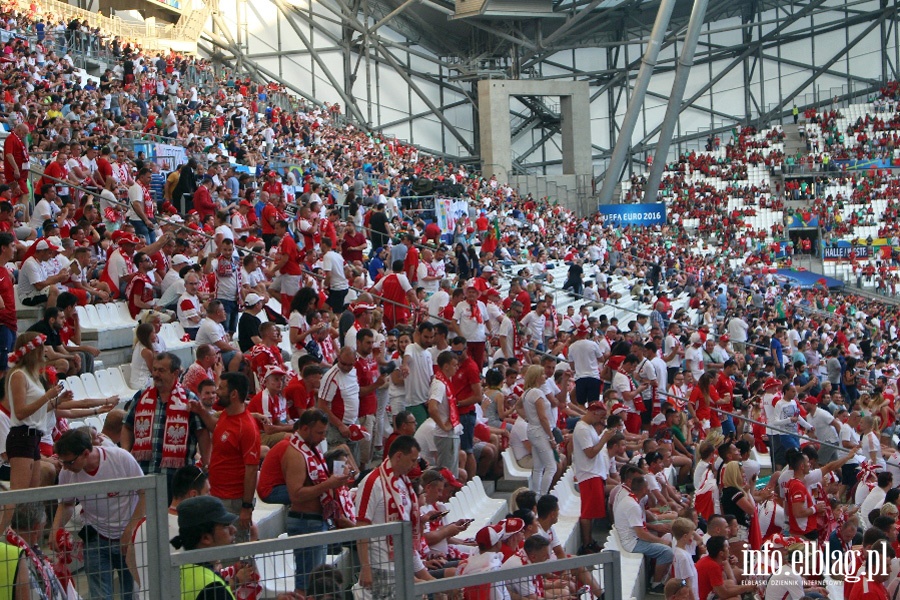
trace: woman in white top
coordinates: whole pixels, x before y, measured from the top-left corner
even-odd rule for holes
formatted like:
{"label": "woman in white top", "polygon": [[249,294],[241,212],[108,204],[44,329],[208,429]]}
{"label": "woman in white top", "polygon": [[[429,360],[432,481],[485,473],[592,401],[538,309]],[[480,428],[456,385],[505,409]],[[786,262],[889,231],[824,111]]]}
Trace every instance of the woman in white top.
{"label": "woman in white top", "polygon": [[133,389],[141,391],[148,387],[151,381],[151,371],[154,357],[156,353],[154,347],[157,337],[154,327],[151,323],[143,323],[137,327],[136,332],[137,342],[134,347],[131,363],[129,386]]}
{"label": "woman in white top", "polygon": [[[392,423],[392,415],[396,415],[403,410],[406,398],[405,377],[401,374],[401,369],[403,357],[407,348],[412,342],[411,334],[407,332],[403,332],[398,335],[397,342],[397,352],[393,353],[389,358],[396,366],[389,378],[388,396],[389,400],[390,412],[386,417],[386,423]],[[385,431],[385,438],[391,432]]]}
{"label": "woman in white top", "polygon": [[861,449],[866,461],[878,466],[882,470],[886,470],[886,463],[883,456],[881,444],[878,435],[874,430],[874,417],[870,415],[860,418]]}
{"label": "woman in white top", "polygon": [[[51,387],[41,377],[44,366],[44,336],[34,332],[26,332],[18,336],[9,360],[10,369],[6,379],[6,395],[10,402],[10,430],[7,440],[6,451],[10,466],[10,490],[38,487],[40,483],[40,469],[36,466],[40,458],[40,444],[43,433],[42,428],[47,420],[48,410],[56,407],[61,401],[71,399],[72,391],[65,391],[61,383]],[[10,511],[6,511],[2,526],[4,530],[11,516]]]}
{"label": "woman in white top", "polygon": [[550,421],[551,405],[544,393],[540,389],[546,380],[543,367],[539,365],[532,365],[526,370],[524,384],[525,392],[521,402],[523,415],[528,424],[527,432],[530,443],[533,462],[532,473],[532,488],[542,496],[548,493],[557,470],[557,461],[553,446],[554,441],[552,431],[552,425]]}
{"label": "woman in white top", "polygon": [[309,287],[302,287],[292,299],[289,318],[289,339],[292,351],[291,364],[295,371],[299,371],[297,367],[298,361],[301,356],[308,354],[306,346],[315,332],[326,328],[327,324],[323,322],[318,324],[315,330],[311,328],[308,322],[307,315],[316,308],[319,298],[315,290]]}

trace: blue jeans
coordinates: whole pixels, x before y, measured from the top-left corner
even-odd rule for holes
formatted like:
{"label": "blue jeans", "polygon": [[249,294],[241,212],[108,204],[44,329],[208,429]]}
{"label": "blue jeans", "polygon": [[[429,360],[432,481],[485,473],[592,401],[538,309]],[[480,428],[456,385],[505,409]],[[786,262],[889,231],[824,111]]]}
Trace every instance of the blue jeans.
{"label": "blue jeans", "polygon": [[151,230],[142,220],[138,219],[139,220],[130,220],[130,223],[133,225],[136,235],[144,238],[147,244],[153,244],[156,240],[155,229]]}
{"label": "blue jeans", "polygon": [[119,540],[112,540],[101,538],[95,531],[92,539],[90,535],[84,545],[84,560],[91,597],[109,599],[114,597],[113,573],[118,572],[122,600],[131,600],[133,596],[133,580],[130,572],[127,567],[125,558]]}
{"label": "blue jeans", "polygon": [[[326,545],[298,548],[294,551],[295,563],[295,589],[307,591],[307,579],[310,573],[317,567],[323,564],[326,558]],[[302,535],[327,531],[328,527],[324,520],[294,516],[298,514],[290,511],[287,518],[287,532],[289,536]]]}
{"label": "blue jeans", "polygon": [[236,331],[238,318],[239,314],[237,301],[229,300],[219,299],[225,309],[226,315],[226,319],[223,325],[227,332],[233,335]]}
{"label": "blue jeans", "polygon": [[286,485],[282,484],[280,485],[274,486],[269,495],[261,499],[268,504],[274,504],[289,505],[291,502]]}
{"label": "blue jeans", "polygon": [[734,422],[731,416],[729,415],[722,418],[721,417],[722,433],[726,436],[730,434],[735,434],[736,430]]}
{"label": "blue jeans", "polygon": [[0,371],[6,371],[8,367],[8,354],[12,351],[17,336],[15,331],[4,325],[0,325]]}
{"label": "blue jeans", "polygon": [[463,428],[462,434],[460,438],[460,449],[468,454],[472,454],[474,447],[474,431],[476,424],[476,414],[474,411],[462,414],[459,415],[459,421]]}

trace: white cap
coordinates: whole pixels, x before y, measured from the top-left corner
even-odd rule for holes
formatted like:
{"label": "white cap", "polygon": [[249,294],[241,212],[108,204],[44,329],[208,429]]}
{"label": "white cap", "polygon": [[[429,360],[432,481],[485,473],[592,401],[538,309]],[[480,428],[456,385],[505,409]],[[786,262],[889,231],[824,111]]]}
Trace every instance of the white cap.
{"label": "white cap", "polygon": [[567,362],[561,362],[557,364],[555,368],[555,372],[569,372],[572,370],[570,364]]}
{"label": "white cap", "polygon": [[693,344],[697,344],[702,343],[702,337],[699,333],[695,332],[690,336],[690,343]]}
{"label": "white cap", "polygon": [[171,262],[173,266],[188,264],[192,264],[190,260],[186,255],[180,254],[175,254],[172,259]]}
{"label": "white cap", "polygon": [[244,302],[246,306],[253,306],[257,304],[264,299],[256,293],[251,292],[245,298]]}

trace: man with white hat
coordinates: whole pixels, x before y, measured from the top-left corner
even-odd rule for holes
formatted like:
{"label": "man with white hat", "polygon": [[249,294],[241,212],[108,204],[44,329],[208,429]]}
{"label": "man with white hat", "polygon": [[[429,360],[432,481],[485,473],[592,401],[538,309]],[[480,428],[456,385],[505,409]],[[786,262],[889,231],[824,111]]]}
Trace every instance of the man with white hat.
{"label": "man with white hat", "polygon": [[607,358],[596,341],[590,338],[590,328],[586,321],[580,321],[575,328],[576,341],[569,346],[569,359],[574,363],[575,395],[577,403],[583,406],[600,398],[600,379],[599,372],[600,366]]}
{"label": "man with white hat", "polygon": [[287,405],[284,393],[286,371],[283,367],[277,364],[266,365],[264,379],[260,382],[262,388],[249,402],[248,409],[251,413],[263,415],[264,419],[260,425],[261,433],[261,443],[270,448],[293,432],[293,423],[288,422]]}
{"label": "man with white hat", "polygon": [[[481,528],[475,537],[479,552],[471,555],[460,563],[457,569],[457,575],[471,575],[489,572],[502,568],[503,564],[503,556],[501,548],[504,531],[504,523],[499,523]],[[498,600],[509,595],[504,596],[505,588],[501,585],[482,584],[471,588],[464,588],[465,597],[491,598],[491,600]]]}
{"label": "man with white hat", "polygon": [[704,372],[703,352],[702,351],[703,339],[700,333],[695,332],[690,335],[690,346],[685,349],[684,357],[686,369],[690,371],[695,381],[699,381]]}
{"label": "man with white hat", "polygon": [[259,342],[259,330],[262,322],[258,316],[263,310],[264,306],[264,299],[258,294],[254,292],[249,292],[244,299],[244,308],[239,319],[237,331],[239,349],[246,354],[255,344]]}
{"label": "man with white hat", "polygon": [[56,284],[67,280],[71,276],[68,268],[63,269],[55,275],[50,276],[43,264],[57,254],[61,250],[46,239],[41,239],[34,245],[34,254],[26,259],[22,264],[19,274],[18,293],[21,303],[26,306],[55,306],[59,291]]}
{"label": "man with white hat", "polygon": [[573,463],[576,479],[579,483],[582,498],[579,522],[581,533],[582,547],[579,553],[599,552],[600,548],[592,537],[593,520],[606,518],[605,479],[602,474],[600,454],[613,432],[601,438],[600,431],[603,427],[606,419],[607,407],[600,400],[588,404],[585,414],[575,426],[573,433]]}

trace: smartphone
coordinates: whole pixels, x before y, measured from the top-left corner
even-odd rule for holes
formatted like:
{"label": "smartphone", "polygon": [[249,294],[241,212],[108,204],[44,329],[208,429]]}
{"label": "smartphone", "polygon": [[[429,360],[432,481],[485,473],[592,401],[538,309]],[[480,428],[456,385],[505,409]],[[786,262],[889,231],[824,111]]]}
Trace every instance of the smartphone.
{"label": "smartphone", "polygon": [[430,521],[438,520],[443,518],[449,514],[449,511],[443,511],[435,514],[430,517],[429,520]]}

